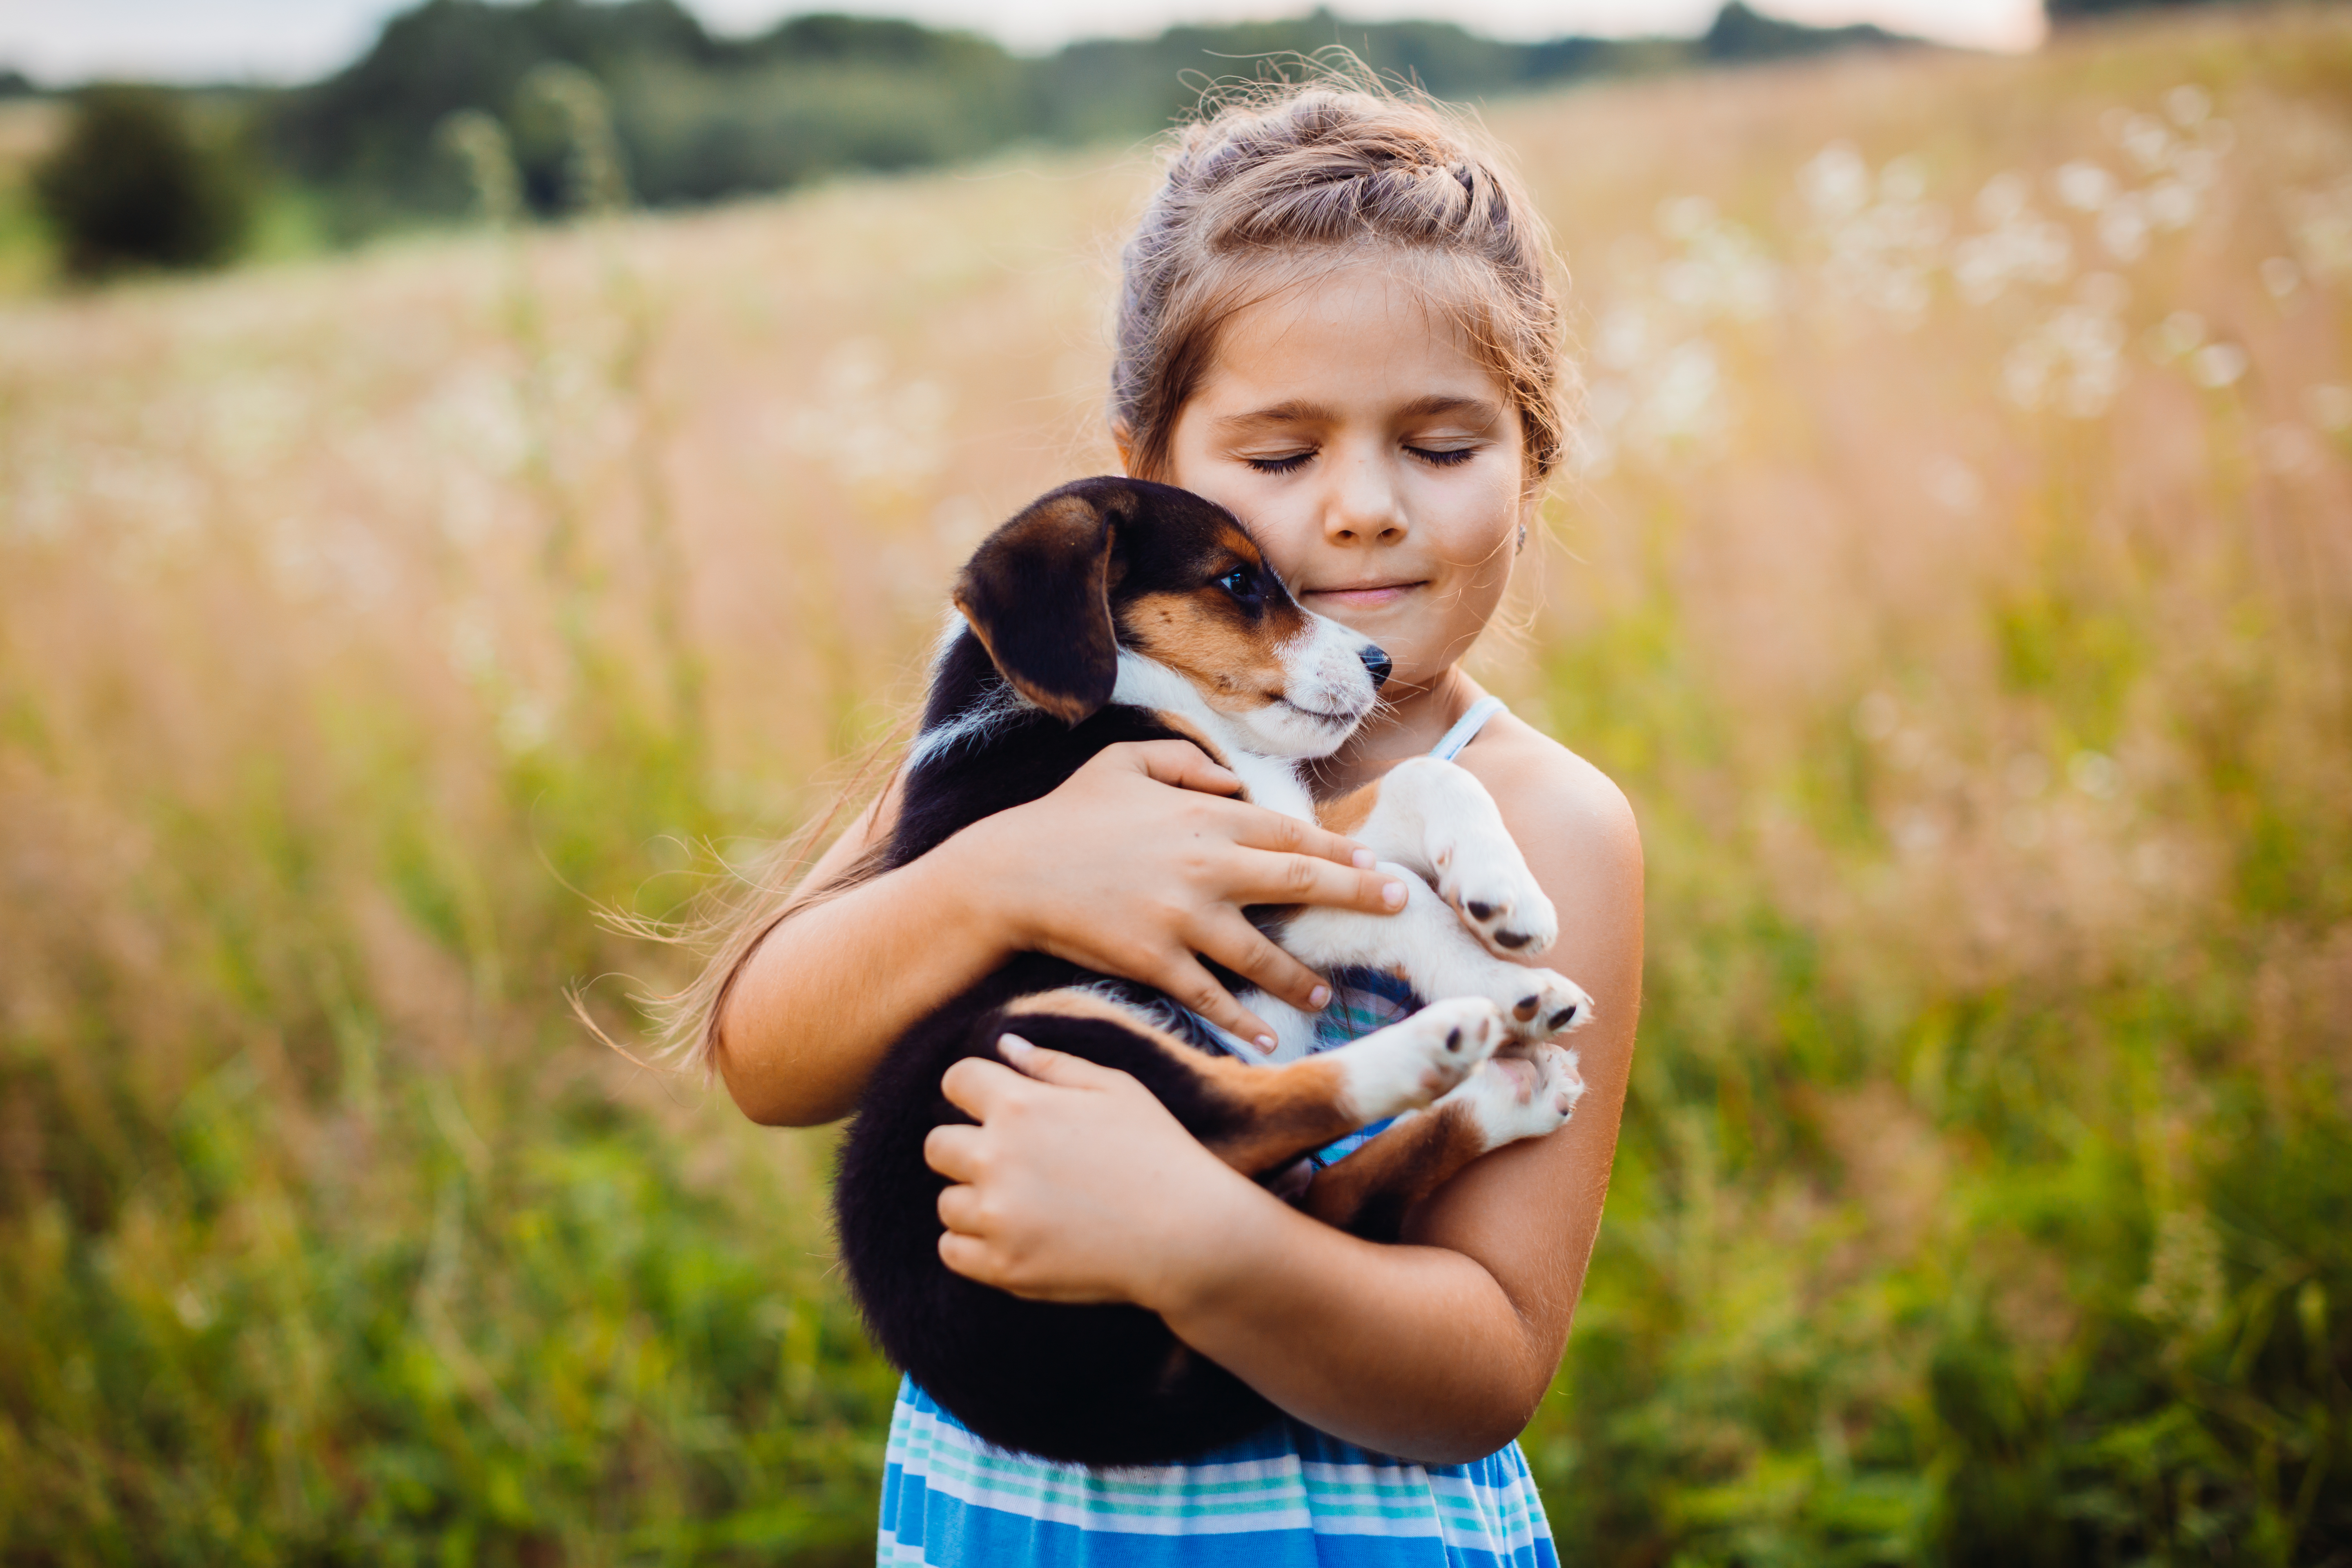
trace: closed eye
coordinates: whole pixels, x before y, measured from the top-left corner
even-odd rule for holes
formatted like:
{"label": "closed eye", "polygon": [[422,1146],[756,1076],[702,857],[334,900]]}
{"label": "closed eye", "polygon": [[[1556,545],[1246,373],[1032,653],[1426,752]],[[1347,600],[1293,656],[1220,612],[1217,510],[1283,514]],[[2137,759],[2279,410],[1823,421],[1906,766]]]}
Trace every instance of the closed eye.
{"label": "closed eye", "polygon": [[1434,449],[1408,446],[1405,450],[1432,466],[1442,468],[1457,466],[1471,459],[1479,449],[1475,447],[1443,449]]}
{"label": "closed eye", "polygon": [[1271,474],[1284,474],[1293,472],[1305,465],[1314,455],[1312,448],[1277,457],[1244,457],[1243,461],[1255,471]]}

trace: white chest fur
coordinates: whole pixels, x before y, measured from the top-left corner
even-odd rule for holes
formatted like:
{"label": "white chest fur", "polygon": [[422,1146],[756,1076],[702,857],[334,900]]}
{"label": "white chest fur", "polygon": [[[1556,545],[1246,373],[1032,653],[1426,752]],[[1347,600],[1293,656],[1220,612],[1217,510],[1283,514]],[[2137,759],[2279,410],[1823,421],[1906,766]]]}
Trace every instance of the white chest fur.
{"label": "white chest fur", "polygon": [[1228,768],[1242,779],[1254,803],[1303,821],[1314,821],[1313,803],[1297,759],[1259,755],[1249,749],[1250,739],[1233,720],[1211,708],[1192,682],[1163,666],[1123,649],[1112,701],[1180,714],[1219,745]]}

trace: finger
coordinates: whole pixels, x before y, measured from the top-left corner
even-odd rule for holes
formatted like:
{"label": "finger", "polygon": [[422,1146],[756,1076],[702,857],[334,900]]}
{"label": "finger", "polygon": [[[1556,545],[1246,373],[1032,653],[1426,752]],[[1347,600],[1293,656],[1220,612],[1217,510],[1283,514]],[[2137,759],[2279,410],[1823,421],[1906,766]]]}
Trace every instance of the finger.
{"label": "finger", "polygon": [[967,1124],[952,1123],[933,1128],[925,1139],[923,1152],[926,1164],[938,1173],[955,1183],[970,1183],[981,1177],[985,1130]]}
{"label": "finger", "polygon": [[986,1233],[982,1215],[982,1203],[975,1186],[959,1184],[943,1189],[937,1203],[937,1212],[943,1226],[951,1232],[969,1237],[981,1237]]}
{"label": "finger", "polygon": [[1161,784],[1215,795],[1233,795],[1243,790],[1242,780],[1229,770],[1212,761],[1201,748],[1188,741],[1171,740],[1125,743],[1110,749],[1122,754],[1122,761]]}
{"label": "finger", "polygon": [[1405,905],[1410,892],[1405,882],[1391,869],[1361,870],[1332,864],[1329,860],[1302,854],[1276,854],[1249,849],[1231,896],[1237,904],[1286,903],[1325,905],[1379,914],[1392,914]]}
{"label": "finger", "polygon": [[1002,1063],[987,1058],[967,1057],[950,1066],[941,1080],[941,1092],[950,1102],[983,1124],[1006,1093],[1019,1088],[1026,1080]]}
{"label": "finger", "polygon": [[1117,1089],[1132,1080],[1131,1075],[1065,1053],[1040,1047],[1018,1036],[1008,1034],[999,1037],[998,1049],[1015,1068],[1032,1079],[1065,1087],[1101,1091]]}
{"label": "finger", "polygon": [[1187,954],[1158,973],[1136,976],[1225,1031],[1255,1045],[1263,1053],[1271,1053],[1278,1044],[1271,1028],[1258,1016],[1241,1005],[1193,956]]}
{"label": "finger", "polygon": [[938,1248],[941,1259],[950,1270],[983,1284],[998,1284],[993,1257],[987,1242],[950,1229],[942,1233]]}
{"label": "finger", "polygon": [[1254,848],[1308,856],[1370,873],[1377,863],[1373,851],[1360,842],[1289,816],[1238,801],[1233,806],[1240,824],[1234,836],[1236,843]]}
{"label": "finger", "polygon": [[1239,917],[1232,915],[1203,933],[1200,947],[1203,954],[1294,1006],[1309,1011],[1320,1011],[1330,1000],[1330,988],[1324,979]]}

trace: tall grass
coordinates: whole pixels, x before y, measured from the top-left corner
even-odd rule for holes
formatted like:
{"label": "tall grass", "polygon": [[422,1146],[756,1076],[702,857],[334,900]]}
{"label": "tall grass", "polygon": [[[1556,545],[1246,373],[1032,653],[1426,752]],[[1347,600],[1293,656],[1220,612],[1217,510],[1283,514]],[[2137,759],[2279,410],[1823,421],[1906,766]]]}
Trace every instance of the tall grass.
{"label": "tall grass", "polygon": [[[1496,111],[1570,253],[1589,394],[1575,475],[1550,507],[1514,638],[1495,638],[1481,674],[1629,789],[1650,847],[1653,963],[1623,1152],[1568,1363],[1526,1439],[1568,1554],[1601,1562],[2330,1561],[2352,1551],[2352,31],[2319,13],[2082,34],[2035,60],[1881,60],[1600,89]],[[823,1134],[774,1134],[588,1040],[563,1006],[566,986],[677,962],[597,930],[593,901],[667,913],[704,865],[805,817],[842,759],[891,723],[952,567],[994,517],[1108,454],[1096,432],[1109,247],[1150,178],[1139,158],[1106,156],[825,190],[784,204],[140,286],[0,313],[0,1553],[16,1562],[849,1560],[867,1537],[890,1375],[862,1342],[825,1257]],[[604,982],[589,1005],[625,1029],[625,986]]]}

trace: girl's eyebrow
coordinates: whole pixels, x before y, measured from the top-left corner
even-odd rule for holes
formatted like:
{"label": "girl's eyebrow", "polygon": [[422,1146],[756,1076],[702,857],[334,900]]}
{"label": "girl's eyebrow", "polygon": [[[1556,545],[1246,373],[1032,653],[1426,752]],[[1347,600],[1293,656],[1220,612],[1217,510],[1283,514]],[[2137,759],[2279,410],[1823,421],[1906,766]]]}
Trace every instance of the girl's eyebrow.
{"label": "girl's eyebrow", "polygon": [[[1336,422],[1339,416],[1327,406],[1299,400],[1290,400],[1258,409],[1222,416],[1214,422],[1221,430],[1239,431],[1269,426]],[[1444,415],[1462,415],[1471,423],[1491,424],[1500,417],[1499,406],[1486,399],[1435,393],[1412,401],[1396,411],[1397,418],[1411,419]]]}

